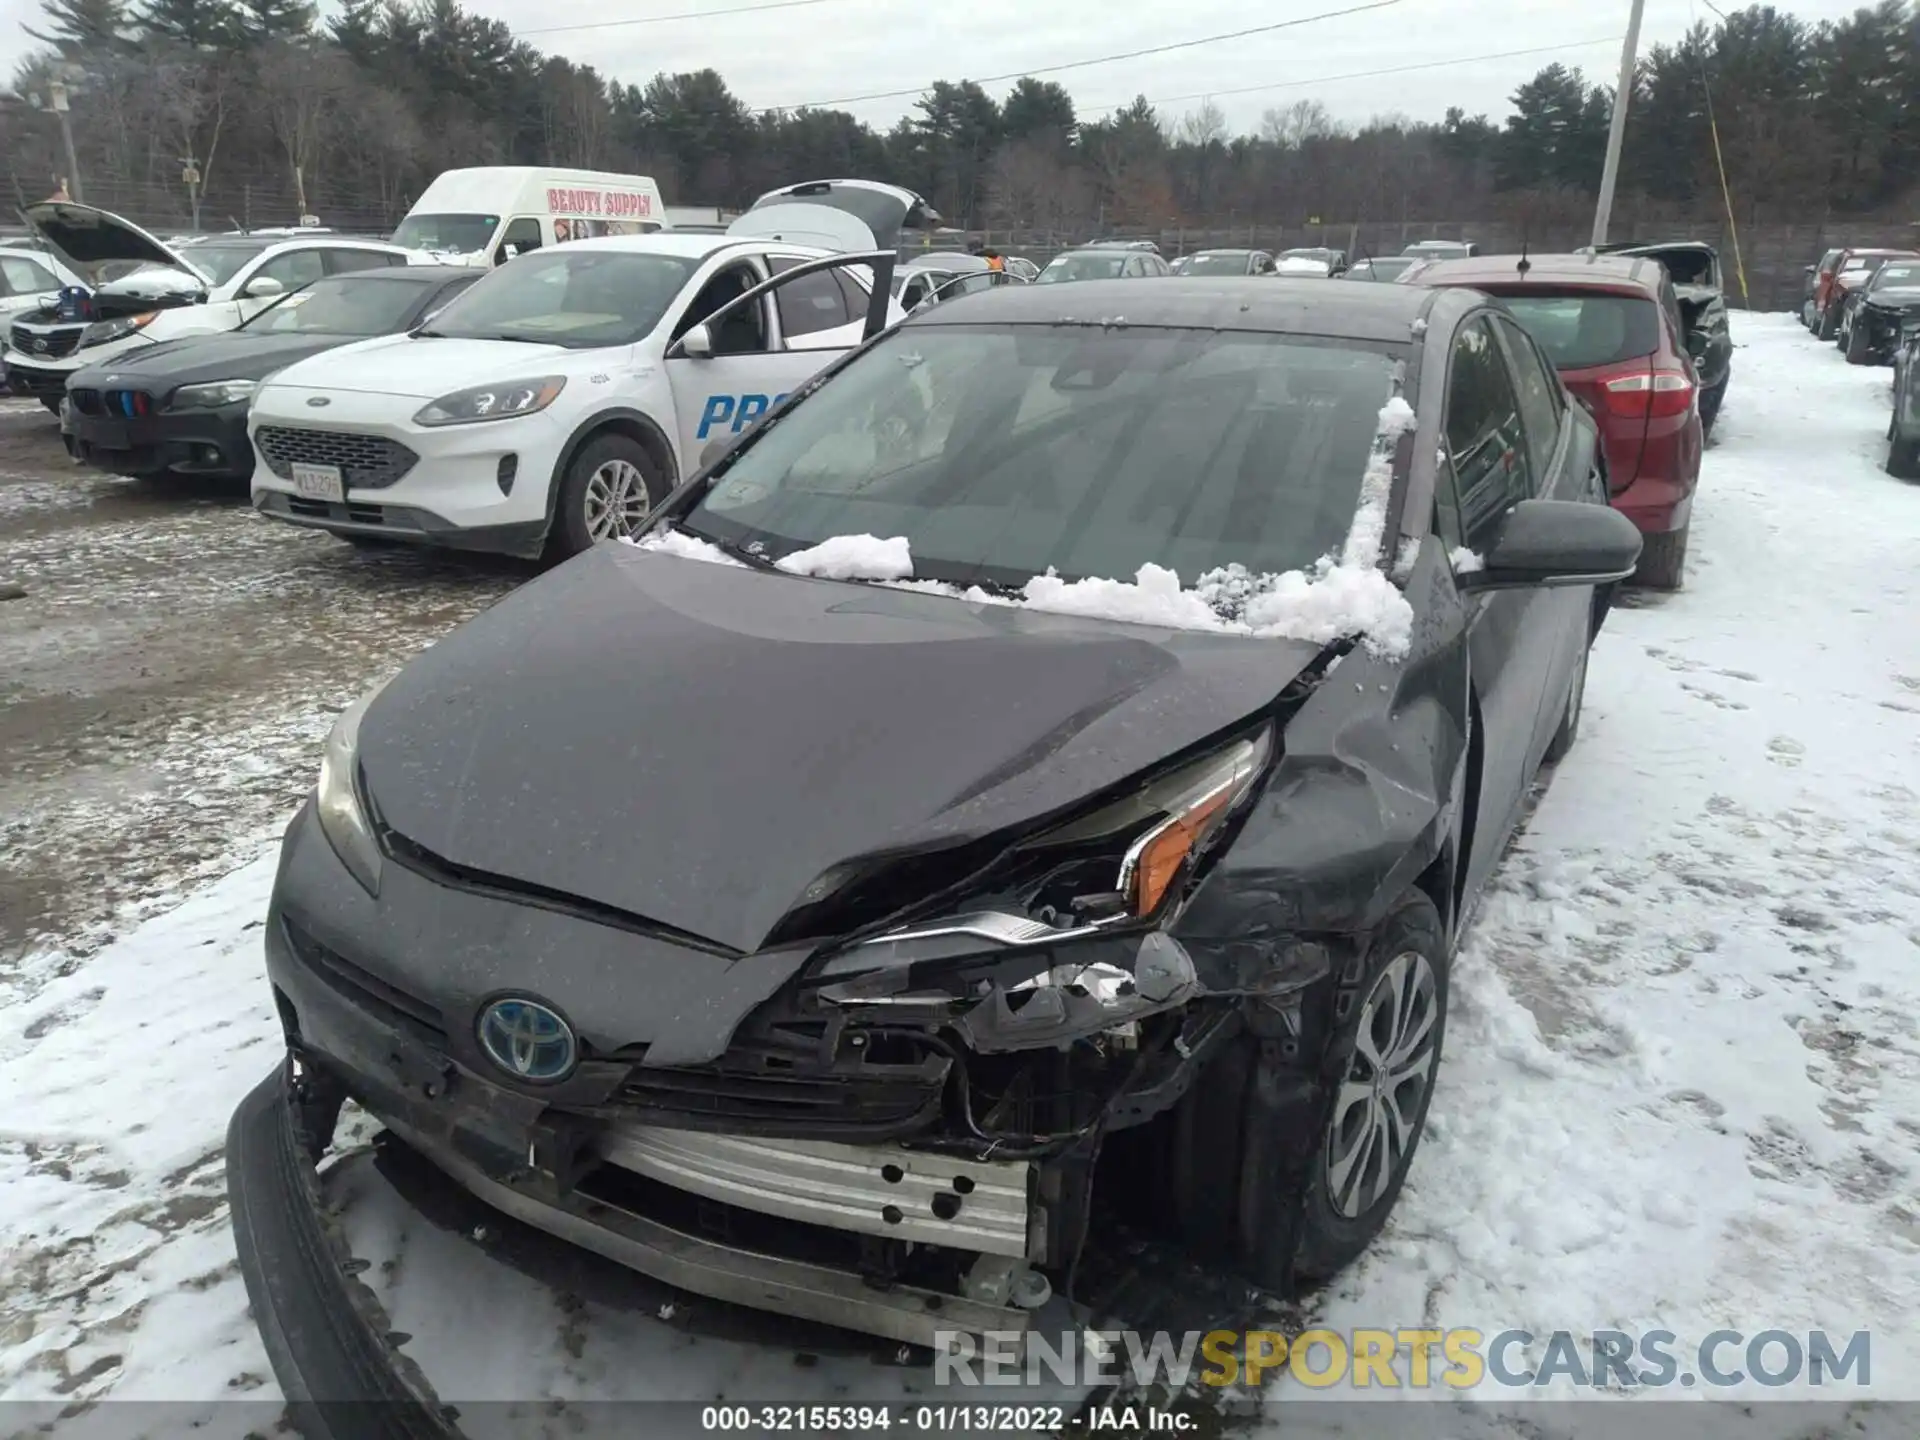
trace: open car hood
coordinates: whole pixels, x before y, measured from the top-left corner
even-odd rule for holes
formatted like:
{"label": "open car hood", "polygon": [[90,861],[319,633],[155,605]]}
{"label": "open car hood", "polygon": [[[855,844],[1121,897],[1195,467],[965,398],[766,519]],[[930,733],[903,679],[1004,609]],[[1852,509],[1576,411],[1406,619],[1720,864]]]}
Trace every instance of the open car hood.
{"label": "open car hood", "polygon": [[[921,855],[1031,827],[1263,712],[1321,651],[1319,645],[1154,629],[962,602],[882,587],[805,580],[610,544],[596,548],[516,592],[415,659],[372,702],[359,733],[361,775],[378,822],[443,863],[625,913],[744,952],[756,951],[814,881],[841,863],[883,855]],[[899,905],[924,898],[905,886]]]}
{"label": "open car hood", "polygon": [[26,207],[21,213],[28,224],[71,270],[97,289],[102,267],[115,262],[136,262],[182,271],[204,281],[197,270],[176,251],[128,220],[95,207],[69,202],[47,202]]}
{"label": "open car hood", "polygon": [[747,238],[779,239],[842,252],[899,248],[901,230],[924,230],[939,225],[941,218],[918,193],[883,182],[837,179],[804,182],[765,193],[746,212],[726,228],[728,234]]}

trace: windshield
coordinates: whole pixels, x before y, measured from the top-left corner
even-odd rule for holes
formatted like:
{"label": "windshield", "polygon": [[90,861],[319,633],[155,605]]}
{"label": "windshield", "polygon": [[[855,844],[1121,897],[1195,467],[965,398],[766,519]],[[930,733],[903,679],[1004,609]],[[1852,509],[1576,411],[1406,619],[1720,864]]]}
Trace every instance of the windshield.
{"label": "windshield", "polygon": [[1362,277],[1385,281],[1393,280],[1406,271],[1415,261],[1409,257],[1398,257],[1394,258],[1379,258],[1362,262],[1354,268],[1356,273],[1365,272]]}
{"label": "windshield", "polygon": [[1920,265],[1904,263],[1888,263],[1880,269],[1874,277],[1870,288],[1876,290],[1898,286],[1911,286],[1920,285]]}
{"label": "windshield", "polygon": [[1246,252],[1206,252],[1189,257],[1181,273],[1197,275],[1204,274],[1226,274],[1241,275],[1247,273],[1249,256]]}
{"label": "windshield", "polygon": [[500,222],[499,215],[451,214],[411,214],[404,219],[392,237],[392,243],[409,248],[446,253],[468,254],[486,250]]}
{"label": "windshield", "polygon": [[570,246],[532,252],[490,272],[441,312],[427,333],[444,338],[491,339],[585,348],[630,344],[652,331],[700,263],[692,258]]}
{"label": "windshield", "polygon": [[1551,294],[1531,291],[1523,295],[1505,294],[1501,296],[1511,313],[1547,352],[1559,369],[1575,369],[1606,365],[1653,353],[1660,345],[1659,310],[1654,300],[1596,292]]}
{"label": "windshield", "polygon": [[427,289],[427,282],[343,276],[320,279],[283,299],[239,328],[252,333],[370,336],[389,334],[399,330]]}
{"label": "windshield", "polygon": [[1331,263],[1333,256],[1333,252],[1323,248],[1302,248],[1288,250],[1282,253],[1281,259],[1299,258],[1311,260],[1322,263]]}
{"label": "windshield", "polygon": [[1139,327],[1120,332],[977,325],[916,327],[890,333],[745,450],[686,518],[683,529],[730,547],[760,544],[770,559],[844,534],[907,538],[918,578],[1014,588],[1051,570],[1068,582],[1091,577],[1131,580],[1147,562],[1175,570],[1186,584],[1234,562],[1259,575],[1303,569],[1342,546],[1351,527],[1382,408],[1392,391],[1392,354],[1288,335]]}
{"label": "windshield", "polygon": [[1128,257],[1127,251],[1108,252],[1083,252],[1059,256],[1050,262],[1040,274],[1036,283],[1051,283],[1119,277]]}
{"label": "windshield", "polygon": [[265,243],[252,244],[208,243],[178,247],[180,255],[203,273],[214,287],[231,280],[248,263],[259,256],[269,246]]}

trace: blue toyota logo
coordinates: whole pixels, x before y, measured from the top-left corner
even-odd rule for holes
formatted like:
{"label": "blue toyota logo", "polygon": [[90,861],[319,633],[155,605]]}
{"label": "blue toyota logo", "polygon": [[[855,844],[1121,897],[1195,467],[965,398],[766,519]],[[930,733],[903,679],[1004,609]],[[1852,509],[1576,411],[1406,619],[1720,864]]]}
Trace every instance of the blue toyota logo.
{"label": "blue toyota logo", "polygon": [[496,1065],[517,1078],[532,1081],[556,1081],[570,1074],[577,1060],[577,1040],[570,1026],[557,1012],[533,1000],[510,998],[494,1001],[480,1013],[477,1037],[483,1050]]}

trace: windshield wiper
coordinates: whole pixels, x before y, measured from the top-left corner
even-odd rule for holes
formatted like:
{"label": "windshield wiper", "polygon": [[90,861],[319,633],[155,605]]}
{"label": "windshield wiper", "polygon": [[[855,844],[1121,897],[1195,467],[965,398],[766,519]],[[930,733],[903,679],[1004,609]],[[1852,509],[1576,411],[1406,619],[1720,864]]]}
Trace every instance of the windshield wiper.
{"label": "windshield wiper", "polygon": [[773,561],[757,550],[751,549],[737,541],[722,540],[708,535],[680,522],[669,522],[672,528],[689,537],[711,546],[751,568],[767,571],[774,571],[778,568]]}

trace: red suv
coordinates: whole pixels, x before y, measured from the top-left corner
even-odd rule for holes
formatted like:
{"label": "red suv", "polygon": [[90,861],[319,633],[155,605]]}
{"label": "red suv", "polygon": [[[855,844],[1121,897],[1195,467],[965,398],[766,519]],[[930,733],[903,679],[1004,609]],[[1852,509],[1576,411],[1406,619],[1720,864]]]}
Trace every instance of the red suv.
{"label": "red suv", "polygon": [[1400,283],[1438,287],[1469,287],[1498,297],[1555,362],[1563,382],[1600,423],[1611,503],[1635,522],[1645,536],[1637,582],[1677,590],[1683,578],[1692,499],[1699,476],[1703,443],[1697,371],[1684,339],[1686,332],[1667,271],[1654,259],[1611,256],[1550,255],[1529,257],[1499,256],[1430,262],[1406,272]]}

